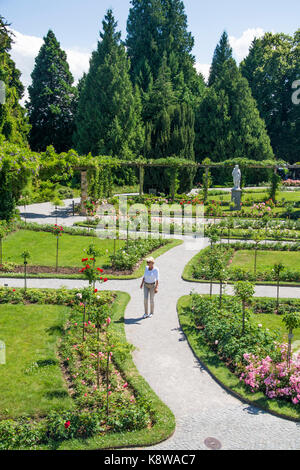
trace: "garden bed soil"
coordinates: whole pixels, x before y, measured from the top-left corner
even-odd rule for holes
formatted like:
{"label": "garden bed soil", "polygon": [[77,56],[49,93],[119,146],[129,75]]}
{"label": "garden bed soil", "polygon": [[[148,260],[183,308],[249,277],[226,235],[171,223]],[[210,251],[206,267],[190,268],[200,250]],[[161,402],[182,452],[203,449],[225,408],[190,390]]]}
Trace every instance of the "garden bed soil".
{"label": "garden bed soil", "polygon": [[[79,274],[81,267],[58,267],[57,272],[54,266],[41,266],[27,265],[27,274],[62,274],[66,275],[75,274]],[[140,262],[131,270],[123,271],[119,271],[111,269],[105,269],[105,275],[114,275],[119,276],[130,275],[140,266],[141,262]],[[24,273],[24,265],[16,265],[15,267],[8,270],[0,266],[0,273],[15,273],[17,274]]]}

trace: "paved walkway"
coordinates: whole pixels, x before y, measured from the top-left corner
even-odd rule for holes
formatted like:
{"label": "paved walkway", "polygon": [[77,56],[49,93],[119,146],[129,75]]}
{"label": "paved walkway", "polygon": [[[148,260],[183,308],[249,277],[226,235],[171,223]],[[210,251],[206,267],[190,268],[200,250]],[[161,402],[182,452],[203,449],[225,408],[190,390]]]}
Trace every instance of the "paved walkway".
{"label": "paved walkway", "polygon": [[[211,437],[218,439],[221,443],[223,449],[300,449],[300,424],[281,419],[242,403],[221,388],[203,368],[192,352],[179,326],[176,305],[179,298],[193,290],[200,293],[208,293],[208,284],[185,283],[181,278],[184,267],[198,250],[208,245],[207,240],[200,240],[196,243],[186,239],[183,244],[162,255],[157,261],[161,275],[160,289],[156,299],[156,312],[152,319],[143,320],[143,302],[142,293],[139,288],[140,280],[112,281],[102,286],[104,289],[126,291],[132,296],[126,311],[125,325],[127,338],[136,348],[133,354],[137,368],[160,398],[168,405],[175,415],[177,424],[176,431],[172,438],[152,449],[186,450],[205,449],[204,439]],[[69,288],[83,286],[83,281],[75,280],[52,280],[30,279],[28,283],[29,287],[59,287],[63,285]],[[255,294],[259,296],[276,296],[276,287],[258,286]],[[300,297],[300,288],[281,288],[281,297]],[[21,279],[2,279],[3,283],[16,287],[24,285]],[[218,293],[218,286],[214,286],[215,292]]]}

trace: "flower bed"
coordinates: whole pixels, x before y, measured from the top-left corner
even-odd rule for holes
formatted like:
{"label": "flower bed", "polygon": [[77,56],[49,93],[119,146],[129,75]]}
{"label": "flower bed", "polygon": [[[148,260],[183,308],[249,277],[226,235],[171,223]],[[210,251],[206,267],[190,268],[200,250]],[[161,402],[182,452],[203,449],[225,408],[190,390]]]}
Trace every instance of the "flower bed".
{"label": "flower bed", "polygon": [[[138,392],[133,385],[136,381],[133,370],[127,380],[125,372],[121,365],[127,363],[132,348],[126,342],[125,337],[120,331],[120,327],[114,326],[114,317],[121,307],[116,308],[123,294],[117,293],[92,291],[86,297],[87,289],[70,291],[48,291],[9,289],[1,289],[2,299],[17,301],[28,303],[29,298],[39,304],[49,300],[62,304],[72,305],[71,313],[65,328],[59,350],[62,367],[74,404],[73,408],[51,413],[39,420],[29,417],[24,417],[17,419],[5,419],[0,421],[0,449],[56,448],[60,446],[64,447],[64,442],[80,439],[83,444],[87,438],[99,436],[98,448],[109,442],[110,436],[121,434],[122,440],[127,433],[132,433],[135,437],[146,428],[149,437],[148,442],[158,441],[172,431],[172,422],[165,422],[166,430],[161,429],[157,438],[151,438],[151,429],[161,419],[153,409],[151,400]],[[86,321],[83,320],[83,301],[86,302]],[[145,439],[141,433],[141,442]]]}
{"label": "flower bed", "polygon": [[300,187],[300,180],[296,180],[288,179],[284,181],[283,180],[282,184],[287,187]]}
{"label": "flower bed", "polygon": [[[254,364],[258,366],[270,356],[273,365],[278,364],[278,369],[281,368],[282,359],[280,347],[282,340],[276,333],[262,327],[257,321],[248,308],[246,312],[245,331],[242,336],[242,308],[236,298],[227,296],[223,297],[223,304],[220,310],[219,305],[219,299],[214,295],[211,300],[208,296],[193,294],[180,298],[178,308],[180,324],[194,353],[217,381],[244,401],[250,404],[266,410],[277,415],[300,422],[300,408],[293,396],[277,393],[274,398],[268,398],[263,388],[251,388],[243,380],[246,376],[246,368],[249,364],[247,358],[253,354],[260,362]],[[263,302],[273,301],[273,299],[263,298],[253,298],[253,306],[258,306]],[[300,304],[298,300],[285,299],[283,303],[298,303],[298,310]],[[288,374],[287,380],[294,375]],[[291,372],[295,366],[292,364]],[[282,364],[282,370],[286,367]],[[282,384],[285,379],[281,378]],[[286,345],[282,348],[286,350]]]}
{"label": "flower bed", "polygon": [[120,271],[133,270],[139,261],[148,254],[162,246],[167,245],[171,241],[160,238],[158,239],[151,238],[144,240],[140,239],[138,240],[128,240],[128,247],[117,250],[115,254],[110,257],[113,268]]}
{"label": "flower bed", "polygon": [[261,358],[253,354],[245,353],[244,358],[245,365],[242,367],[243,371],[241,374],[240,379],[250,388],[253,393],[258,390],[262,391],[269,399],[279,398],[283,398],[287,400],[291,400],[294,405],[300,404],[300,354],[288,363],[287,358],[288,344],[282,344],[277,346],[278,350],[278,357],[275,359],[268,356]]}
{"label": "flower bed", "polygon": [[289,401],[296,405],[300,402],[300,354],[292,359],[288,366],[287,355],[287,344],[282,344],[277,333],[263,328],[255,319],[248,310],[245,322],[244,334],[242,330],[242,307],[235,297],[225,298],[221,310],[217,298],[211,299],[200,295],[192,294],[189,308],[189,312],[199,336],[203,338],[207,344],[236,376],[254,393],[261,390],[269,399],[277,398]]}

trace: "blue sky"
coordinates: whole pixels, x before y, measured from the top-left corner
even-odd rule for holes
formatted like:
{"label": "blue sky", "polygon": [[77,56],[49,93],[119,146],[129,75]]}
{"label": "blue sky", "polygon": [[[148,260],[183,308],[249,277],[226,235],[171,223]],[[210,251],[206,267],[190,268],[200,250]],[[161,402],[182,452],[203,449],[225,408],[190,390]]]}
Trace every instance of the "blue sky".
{"label": "blue sky", "polygon": [[[27,86],[36,54],[41,44],[41,39],[51,27],[54,31],[63,48],[67,51],[72,72],[77,80],[88,66],[88,58],[91,51],[95,47],[104,14],[108,8],[112,8],[124,39],[126,35],[126,23],[130,4],[130,0],[0,0],[0,12],[12,25],[13,30],[17,33],[16,42],[13,52],[13,57],[23,74],[23,80]],[[254,0],[250,1],[232,0],[225,1],[221,0],[184,0],[189,27],[195,38],[194,53],[199,70],[207,73],[214,49],[223,30],[226,29],[230,37],[236,59],[241,60],[246,54],[250,43],[255,35],[260,35],[267,31],[280,32],[291,34],[300,27],[300,0],[291,0],[287,2],[275,0]]]}

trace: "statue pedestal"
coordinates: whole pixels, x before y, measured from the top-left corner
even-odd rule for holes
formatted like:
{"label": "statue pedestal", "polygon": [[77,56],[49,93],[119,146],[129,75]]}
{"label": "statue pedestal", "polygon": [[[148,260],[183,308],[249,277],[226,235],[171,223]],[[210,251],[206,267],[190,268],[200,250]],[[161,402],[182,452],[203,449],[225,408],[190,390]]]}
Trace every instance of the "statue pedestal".
{"label": "statue pedestal", "polygon": [[234,204],[234,207],[231,208],[232,211],[240,211],[241,209],[242,190],[233,188],[231,191],[232,195],[231,200]]}

